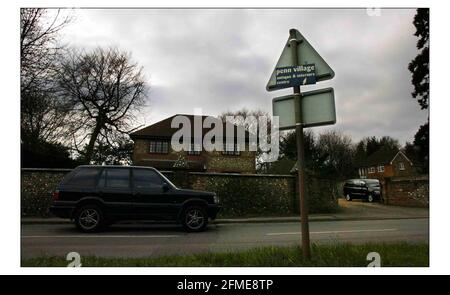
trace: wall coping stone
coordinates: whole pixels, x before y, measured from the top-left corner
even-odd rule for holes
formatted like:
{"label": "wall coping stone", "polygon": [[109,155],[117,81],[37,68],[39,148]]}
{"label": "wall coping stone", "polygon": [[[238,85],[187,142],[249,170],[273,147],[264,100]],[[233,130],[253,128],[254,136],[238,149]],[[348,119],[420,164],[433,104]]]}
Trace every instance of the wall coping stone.
{"label": "wall coping stone", "polygon": [[296,177],[292,175],[288,175],[266,174],[254,174],[226,173],[206,172],[190,172],[188,173],[192,175],[209,176],[217,176],[236,177],[258,177],[265,178],[263,177],[276,178],[294,178]]}
{"label": "wall coping stone", "polygon": [[66,168],[21,168],[21,172],[51,172],[55,173],[62,172],[69,172],[73,170],[74,169]]}

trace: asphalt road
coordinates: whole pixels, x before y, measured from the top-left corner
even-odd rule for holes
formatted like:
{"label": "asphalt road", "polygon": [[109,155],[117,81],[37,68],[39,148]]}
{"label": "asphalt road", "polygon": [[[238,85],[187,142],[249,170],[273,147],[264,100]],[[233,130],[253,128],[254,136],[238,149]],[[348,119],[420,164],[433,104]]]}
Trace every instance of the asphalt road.
{"label": "asphalt road", "polygon": [[[21,234],[21,247],[22,259],[46,255],[65,257],[70,252],[77,252],[82,256],[91,255],[107,257],[137,257],[176,254],[180,255],[185,254],[213,251],[235,251],[255,247],[274,245],[292,245],[300,243],[300,223],[288,222],[290,223],[253,223],[209,225],[207,232],[197,233],[186,233],[177,225],[146,225],[126,224],[114,225],[104,232],[93,234],[84,234],[77,231],[72,224],[23,224]],[[353,243],[406,241],[411,242],[429,242],[429,219],[418,219],[345,221],[332,221],[310,222],[311,241],[315,243],[326,243],[349,242]]]}

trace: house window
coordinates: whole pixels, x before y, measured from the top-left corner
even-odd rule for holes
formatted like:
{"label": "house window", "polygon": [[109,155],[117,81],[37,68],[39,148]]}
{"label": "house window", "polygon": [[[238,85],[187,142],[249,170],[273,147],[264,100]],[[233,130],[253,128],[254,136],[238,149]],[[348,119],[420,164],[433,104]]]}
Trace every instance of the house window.
{"label": "house window", "polygon": [[375,167],[370,167],[369,169],[369,173],[375,173]]}
{"label": "house window", "polygon": [[384,171],[384,165],[379,165],[377,170],[379,173],[383,173]]}
{"label": "house window", "polygon": [[[195,144],[195,146],[192,142],[190,145],[190,149],[187,152],[188,155],[200,155],[201,153],[201,145],[199,144]],[[197,149],[196,151],[194,147],[198,148]]]}
{"label": "house window", "polygon": [[405,170],[405,166],[403,162],[400,162],[399,165],[399,170]]}
{"label": "house window", "polygon": [[149,144],[149,152],[152,153],[158,153],[167,154],[169,151],[169,146],[168,141],[155,140],[151,140]]}
{"label": "house window", "polygon": [[240,151],[238,149],[238,145],[236,144],[224,144],[224,151],[221,153],[224,155],[231,155],[238,156],[240,155]]}

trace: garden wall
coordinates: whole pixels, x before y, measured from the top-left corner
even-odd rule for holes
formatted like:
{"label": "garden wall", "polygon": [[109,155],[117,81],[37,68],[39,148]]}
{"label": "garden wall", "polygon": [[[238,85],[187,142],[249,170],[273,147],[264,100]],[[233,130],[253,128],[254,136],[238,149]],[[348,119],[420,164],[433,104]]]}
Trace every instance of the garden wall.
{"label": "garden wall", "polygon": [[385,178],[382,184],[383,190],[384,199],[384,203],[388,205],[406,206],[415,207],[429,207],[429,178],[427,174],[422,176],[399,177]]}
{"label": "garden wall", "polygon": [[[216,192],[224,208],[219,217],[270,216],[288,216],[298,214],[299,205],[296,181],[296,177],[291,175],[238,174],[221,173],[172,172],[167,170],[164,174],[179,187]],[[48,209],[52,200],[52,193],[61,179],[72,170],[68,169],[22,169],[21,178],[21,210],[22,216],[49,216]],[[308,194],[309,208],[310,213],[323,213],[336,212],[338,192],[335,180],[323,179],[308,175],[305,183]]]}

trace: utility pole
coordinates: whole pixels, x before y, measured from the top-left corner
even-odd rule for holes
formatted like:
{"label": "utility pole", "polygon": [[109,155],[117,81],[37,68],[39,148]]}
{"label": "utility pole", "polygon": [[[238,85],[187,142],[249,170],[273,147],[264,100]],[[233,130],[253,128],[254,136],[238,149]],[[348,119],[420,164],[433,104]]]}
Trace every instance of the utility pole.
{"label": "utility pole", "polygon": [[[308,208],[305,191],[305,174],[304,151],[304,140],[302,120],[302,111],[300,86],[294,86],[293,88],[295,99],[296,109],[295,107],[296,129],[296,136],[298,167],[298,187],[300,203],[301,225],[301,234],[303,257],[307,259],[311,258],[310,249],[310,242],[308,218]],[[303,40],[297,40],[295,30],[291,29],[289,43],[291,47],[292,57],[292,66],[299,66],[299,60],[297,52],[297,45]]]}

